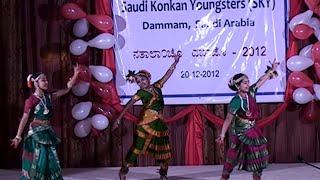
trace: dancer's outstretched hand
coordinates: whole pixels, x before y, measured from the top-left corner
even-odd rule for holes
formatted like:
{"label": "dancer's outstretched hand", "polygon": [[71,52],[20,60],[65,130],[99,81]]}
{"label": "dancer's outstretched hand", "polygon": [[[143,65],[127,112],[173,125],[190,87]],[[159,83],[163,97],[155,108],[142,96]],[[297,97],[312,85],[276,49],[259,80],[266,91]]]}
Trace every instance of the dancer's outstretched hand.
{"label": "dancer's outstretched hand", "polygon": [[74,67],[74,74],[79,74],[81,71],[81,66],[77,63],[78,64],[74,65],[73,69]]}
{"label": "dancer's outstretched hand", "polygon": [[176,63],[178,63],[180,59],[181,55],[177,53],[174,52],[174,49],[172,49],[172,53],[174,54],[174,59]]}
{"label": "dancer's outstretched hand", "polygon": [[11,142],[10,146],[11,146],[16,149],[17,148],[19,143],[20,143],[20,140],[16,138],[10,140]]}
{"label": "dancer's outstretched hand", "polygon": [[272,71],[276,71],[277,67],[279,66],[280,62],[278,62],[275,58],[274,60],[271,64],[270,60],[269,63],[270,63],[272,67]]}
{"label": "dancer's outstretched hand", "polygon": [[119,128],[120,124],[120,119],[116,119],[113,124],[112,127],[111,131],[113,132],[114,131]]}
{"label": "dancer's outstretched hand", "polygon": [[223,136],[219,136],[215,141],[216,142],[219,144],[224,144],[224,137]]}

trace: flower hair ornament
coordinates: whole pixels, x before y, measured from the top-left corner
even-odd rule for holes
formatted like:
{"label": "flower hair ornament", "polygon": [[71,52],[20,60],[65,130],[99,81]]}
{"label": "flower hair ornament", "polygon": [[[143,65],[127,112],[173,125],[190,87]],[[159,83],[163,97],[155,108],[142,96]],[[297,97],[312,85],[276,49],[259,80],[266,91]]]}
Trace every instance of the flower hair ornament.
{"label": "flower hair ornament", "polygon": [[28,75],[27,80],[27,84],[28,88],[30,88],[34,87],[33,83],[36,81],[38,81],[42,75],[45,75],[43,73],[37,72],[39,73],[30,74]]}
{"label": "flower hair ornament", "polygon": [[[238,74],[234,76],[229,80],[229,81],[228,85],[231,90],[236,91],[238,90],[239,84],[243,79],[247,78],[247,75],[243,74],[239,78],[235,79],[235,78]],[[241,74],[240,72],[239,76]]]}
{"label": "flower hair ornament", "polygon": [[130,82],[131,83],[135,82],[135,75],[136,77],[135,71],[133,71],[129,70],[127,75],[126,76],[126,80]]}
{"label": "flower hair ornament", "polygon": [[133,71],[129,70],[127,75],[126,76],[126,80],[130,82],[131,83],[135,82],[136,78],[139,76],[143,76],[149,79],[150,81],[151,79],[151,74],[146,70],[141,70],[136,73],[134,72],[136,71]]}

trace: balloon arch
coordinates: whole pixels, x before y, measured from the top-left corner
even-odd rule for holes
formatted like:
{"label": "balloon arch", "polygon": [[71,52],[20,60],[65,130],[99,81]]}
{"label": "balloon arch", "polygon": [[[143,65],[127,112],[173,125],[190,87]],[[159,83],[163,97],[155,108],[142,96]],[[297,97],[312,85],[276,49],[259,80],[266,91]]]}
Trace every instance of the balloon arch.
{"label": "balloon arch", "polygon": [[[109,120],[114,120],[123,107],[119,104],[120,100],[116,91],[112,75],[116,73],[115,66],[115,58],[112,48],[116,41],[113,35],[113,24],[111,3],[110,0],[99,0],[95,2],[96,15],[89,15],[81,9],[83,3],[77,2],[64,4],[61,8],[61,12],[64,18],[76,21],[73,28],[74,35],[80,39],[73,40],[69,47],[72,61],[83,65],[81,74],[80,72],[78,83],[71,89],[75,96],[84,96],[88,91],[90,86],[97,95],[101,97],[102,102],[92,102],[90,101],[77,103],[72,109],[72,116],[79,121],[74,128],[74,132],[78,138],[82,138],[87,136],[91,132],[97,133],[97,130],[103,130],[107,128],[109,124]],[[320,14],[320,7],[319,0],[290,0],[289,26],[289,47],[287,51],[287,68],[290,70],[286,87],[285,100],[274,112],[267,117],[258,121],[258,126],[262,127],[276,120],[281,113],[292,103],[303,104],[307,104],[302,108],[303,114],[303,118],[308,122],[312,122],[316,121],[316,113],[320,110],[314,100],[320,100],[320,85],[313,82],[303,71],[312,66],[316,74],[315,78],[317,81],[320,77],[320,22],[318,17]],[[220,118],[201,105],[190,105],[174,116],[166,120],[166,123],[172,123],[188,115],[187,137],[186,144],[186,157],[185,165],[194,165],[203,164],[202,141],[204,124],[201,118],[201,115],[216,125],[222,126],[224,120]],[[90,48],[95,48],[102,49],[102,65],[98,66],[86,66],[90,53]],[[90,24],[96,27],[102,33],[87,42],[79,38],[85,37],[88,32]],[[300,39],[305,41],[313,35],[317,38],[318,42],[306,46],[299,51]],[[128,112],[124,117],[128,121],[135,122],[138,118]],[[308,10],[304,12],[300,13],[304,3],[308,5]],[[96,115],[88,117],[92,110]]]}

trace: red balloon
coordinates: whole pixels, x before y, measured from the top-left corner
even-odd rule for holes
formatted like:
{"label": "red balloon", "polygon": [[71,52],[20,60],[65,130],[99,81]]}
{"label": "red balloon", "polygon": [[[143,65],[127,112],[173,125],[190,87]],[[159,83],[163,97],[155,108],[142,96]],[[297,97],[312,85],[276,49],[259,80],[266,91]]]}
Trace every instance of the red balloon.
{"label": "red balloon", "polygon": [[315,94],[315,92],[313,86],[309,87],[306,87],[306,88],[311,94]]}
{"label": "red balloon", "polygon": [[320,15],[320,5],[318,5],[314,8],[313,12],[317,14],[319,17]]}
{"label": "red balloon", "polygon": [[100,132],[98,131],[100,130],[98,130],[93,127],[92,127],[90,131],[90,136],[93,137],[99,137]]}
{"label": "red balloon", "polygon": [[292,102],[289,104],[288,105],[286,109],[286,110],[291,111],[295,111],[300,109],[301,107],[301,105],[293,101],[294,102]]}
{"label": "red balloon", "polygon": [[304,0],[307,5],[310,11],[311,9],[312,11],[316,8],[319,3],[319,0]]}
{"label": "red balloon", "polygon": [[98,114],[102,114],[106,116],[109,120],[115,120],[118,116],[118,112],[113,108],[107,104],[103,103],[100,103],[94,102],[92,107],[94,112],[94,113]]}
{"label": "red balloon", "polygon": [[314,67],[318,80],[320,80],[320,62],[315,62],[314,65]]}
{"label": "red balloon", "polygon": [[293,96],[292,98],[293,94],[293,93],[295,89],[292,84],[288,81],[285,93],[285,101],[289,103],[293,103],[294,102],[293,100]]}
{"label": "red balloon", "polygon": [[312,46],[311,51],[312,59],[316,62],[320,62],[320,42],[317,42]]}
{"label": "red balloon", "polygon": [[299,114],[300,118],[301,121],[302,119],[302,122],[307,123],[312,123],[318,120],[319,118],[320,112],[319,114],[320,109],[318,105],[317,105],[315,101],[312,101],[310,102],[302,108],[302,109]]}
{"label": "red balloon", "polygon": [[69,19],[73,19],[71,20],[83,18],[87,16],[87,15],[77,4],[71,3],[68,3],[64,4],[61,8],[61,13],[64,18]]}
{"label": "red balloon", "polygon": [[298,54],[299,51],[298,50],[299,48],[298,41],[290,41],[289,47],[287,51],[287,58],[289,58],[293,56]]}
{"label": "red balloon", "polygon": [[110,99],[112,97],[113,91],[112,87],[109,84],[105,83],[101,83],[96,81],[92,81],[91,84],[92,87],[96,94],[102,98],[106,99]]}
{"label": "red balloon", "polygon": [[84,8],[87,4],[87,0],[72,0],[73,3],[78,5],[79,7]]}
{"label": "red balloon", "polygon": [[301,72],[298,72],[294,71],[296,72],[291,72],[288,78],[289,82],[295,87],[312,87],[314,83],[308,76]]}
{"label": "red balloon", "polygon": [[[76,85],[79,81],[81,81],[89,82],[90,83],[92,79],[92,75],[88,67],[80,65],[82,66],[80,67],[81,71],[78,76],[78,77],[75,82]],[[70,79],[71,78],[72,78],[74,73],[75,72],[71,71],[70,72],[69,71],[65,77],[64,82],[65,83],[67,83]]]}
{"label": "red balloon", "polygon": [[78,56],[76,55],[71,54],[71,58],[72,64],[78,64],[85,65],[89,65],[89,58],[91,54],[91,52],[90,48],[86,48],[88,49],[82,54]]}
{"label": "red balloon", "polygon": [[83,81],[90,82],[91,82],[92,78],[92,75],[90,69],[86,66],[81,65],[80,70],[81,68],[81,71],[78,76],[78,79]]}
{"label": "red balloon", "polygon": [[306,39],[310,37],[314,32],[314,29],[309,26],[305,24],[299,24],[295,26],[292,32],[294,36],[295,37],[299,39]]}
{"label": "red balloon", "polygon": [[88,15],[87,18],[88,21],[92,24],[98,29],[102,31],[106,32],[111,29],[112,29],[113,25],[113,21],[111,17],[107,15]]}

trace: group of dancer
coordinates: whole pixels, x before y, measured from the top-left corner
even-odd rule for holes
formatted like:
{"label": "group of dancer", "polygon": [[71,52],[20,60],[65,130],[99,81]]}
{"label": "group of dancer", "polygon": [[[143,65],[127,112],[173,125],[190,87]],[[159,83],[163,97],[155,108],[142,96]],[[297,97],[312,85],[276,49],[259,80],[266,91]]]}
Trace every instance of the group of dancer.
{"label": "group of dancer", "polygon": [[[276,69],[280,63],[274,61],[264,75],[255,83],[250,85],[248,76],[241,73],[234,75],[230,80],[228,85],[231,90],[237,92],[229,104],[227,116],[224,122],[220,136],[215,141],[220,144],[224,143],[226,134],[229,128],[229,139],[230,143],[220,180],[227,180],[234,167],[238,165],[239,170],[245,170],[253,173],[253,180],[260,180],[263,169],[267,167],[268,161],[267,140],[255,124],[259,114],[255,98],[258,88],[268,80],[277,76]],[[56,150],[56,146],[60,141],[54,133],[50,123],[52,116],[52,101],[68,93],[75,83],[80,70],[77,64],[74,68],[74,74],[67,84],[66,88],[58,91],[51,94],[47,92],[48,86],[48,81],[46,77],[43,73],[36,73],[28,76],[28,87],[33,88],[35,92],[25,101],[24,112],[19,125],[18,131],[11,144],[15,149],[22,140],[22,134],[30,115],[34,118],[30,124],[28,133],[24,139],[22,159],[22,174],[20,179],[43,180],[43,179],[58,180],[63,179]],[[147,70],[134,71],[130,71],[126,78],[130,83],[136,83],[140,88],[122,110],[112,126],[112,131],[115,131],[119,126],[124,115],[131,106],[136,102],[141,100],[144,107],[140,114],[136,127],[133,143],[126,157],[121,166],[118,177],[122,180],[126,179],[130,166],[133,166],[139,155],[144,154],[152,155],[160,166],[160,179],[167,179],[167,175],[169,162],[172,156],[169,138],[169,130],[163,118],[164,101],[161,88],[173,73],[180,59],[180,55],[174,53],[174,61],[163,77],[154,83],[151,83],[151,75]]]}

